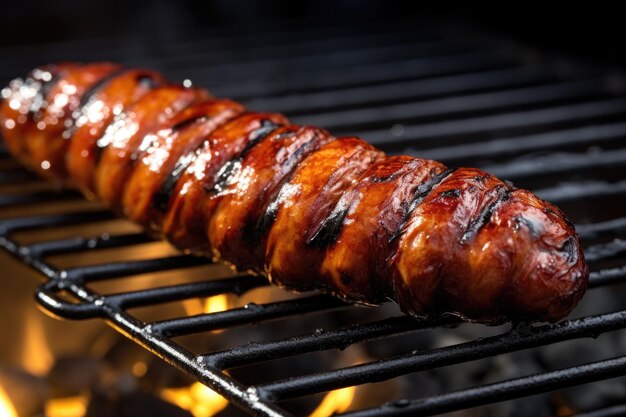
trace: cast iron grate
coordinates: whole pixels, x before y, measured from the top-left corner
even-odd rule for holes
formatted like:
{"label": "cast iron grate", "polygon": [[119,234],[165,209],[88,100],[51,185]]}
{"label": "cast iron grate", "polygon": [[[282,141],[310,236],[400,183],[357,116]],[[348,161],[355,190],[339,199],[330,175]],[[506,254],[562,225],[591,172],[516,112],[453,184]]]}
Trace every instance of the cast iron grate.
{"label": "cast iron grate", "polygon": [[[328,28],[320,39],[313,29],[300,30],[286,38],[280,29],[247,36],[232,34],[209,38],[204,31],[191,39],[168,41],[149,51],[140,41],[122,50],[113,50],[115,40],[101,40],[108,58],[134,65],[159,67],[174,78],[190,77],[197,83],[212,87],[216,95],[237,98],[257,109],[283,111],[295,121],[329,127],[335,134],[356,133],[385,150],[435,158],[451,165],[477,165],[530,189],[570,211],[586,244],[586,255],[592,267],[591,288],[614,286],[626,280],[626,217],[622,217],[626,196],[626,96],[621,88],[621,78],[598,69],[567,64],[526,51],[517,46],[466,33],[460,36],[431,24],[413,25],[411,30],[381,23],[364,34],[359,28]],[[135,316],[132,308],[228,293],[239,295],[268,284],[262,278],[243,276],[165,286],[106,295],[89,288],[93,282],[125,279],[134,275],[167,270],[182,271],[211,261],[184,255],[58,269],[48,258],[54,255],[130,247],[150,241],[141,233],[110,235],[105,230],[93,236],[21,244],[14,236],[19,232],[96,223],[114,218],[105,210],[69,211],[59,214],[0,218],[0,245],[42,275],[45,281],[36,291],[37,301],[54,316],[72,319],[101,318],[127,336],[255,416],[288,416],[280,401],[354,385],[365,384],[564,341],[592,337],[626,328],[626,310],[582,317],[552,325],[516,325],[501,334],[435,349],[421,350],[351,366],[247,386],[226,373],[228,369],[319,351],[338,349],[371,340],[383,340],[396,335],[457,325],[456,318],[420,321],[400,316],[348,325],[298,336],[246,344],[210,353],[189,351],[174,339],[179,336],[278,320],[296,320],[303,314],[355,308],[327,296],[316,295],[146,323]],[[407,399],[345,414],[353,416],[432,415],[626,375],[626,355],[595,362],[419,399]],[[97,59],[102,50],[92,51],[88,42],[41,46],[1,70],[4,79],[23,72],[45,59]],[[80,199],[75,192],[29,191],[0,194],[0,209]],[[30,174],[12,165],[6,152],[1,154],[0,186],[36,181]],[[594,411],[590,416],[615,415],[623,405]]]}

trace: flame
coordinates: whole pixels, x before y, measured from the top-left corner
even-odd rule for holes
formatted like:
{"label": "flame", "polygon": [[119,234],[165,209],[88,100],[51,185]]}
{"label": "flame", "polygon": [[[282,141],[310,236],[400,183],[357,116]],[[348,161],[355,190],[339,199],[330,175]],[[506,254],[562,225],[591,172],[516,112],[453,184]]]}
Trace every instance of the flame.
{"label": "flame", "polygon": [[226,294],[222,294],[202,299],[196,298],[183,301],[183,306],[187,315],[194,315],[206,313],[213,313],[227,310],[231,306],[230,297]]}
{"label": "flame", "polygon": [[24,346],[21,360],[23,368],[33,374],[41,376],[47,374],[54,362],[54,358],[49,348],[42,323],[39,317],[35,314],[27,314],[25,322],[25,332],[22,345]]}
{"label": "flame", "polygon": [[[228,405],[228,401],[214,391],[199,382],[197,382],[187,387],[179,388],[166,388],[160,391],[161,398],[178,406],[190,412],[196,417],[209,417],[214,415],[222,410]],[[188,315],[192,315],[206,313],[212,313],[227,310],[230,306],[230,299],[226,294],[222,294],[203,299],[191,299],[183,302],[183,306]]]}
{"label": "flame", "polygon": [[[226,293],[206,298],[204,299],[191,299],[183,301],[183,306],[187,315],[192,315],[212,313],[224,311],[232,306],[232,299]],[[214,330],[212,333],[219,334],[224,330]]]}
{"label": "flame", "polygon": [[211,313],[223,311],[229,309],[229,297],[225,294],[215,296],[206,298],[204,302],[204,306],[203,311],[207,313]]}
{"label": "flame", "polygon": [[11,401],[6,393],[0,385],[0,417],[19,417]]}
{"label": "flame", "polygon": [[[188,387],[180,388],[166,388],[161,391],[162,398],[190,412],[196,417],[210,417],[227,407],[228,401],[211,389],[197,382]],[[346,411],[353,401],[355,396],[356,386],[334,390],[328,393],[309,417],[326,417]],[[188,315],[193,315],[205,313],[212,313],[227,310],[232,304],[228,295],[223,294],[203,299],[190,299],[183,302],[184,309]],[[217,329],[216,333],[221,331]]]}
{"label": "flame", "polygon": [[329,392],[318,406],[310,415],[310,417],[327,417],[336,413],[340,413],[346,411],[353,401],[355,395],[356,387],[353,386],[339,389]]}
{"label": "flame", "polygon": [[214,391],[199,382],[197,382],[188,387],[180,388],[169,388],[161,390],[161,397],[165,400],[177,405],[181,408],[186,410],[192,413],[194,417],[209,417],[214,415],[222,410],[228,405],[228,401]]}
{"label": "flame", "polygon": [[45,405],[45,417],[82,417],[86,414],[88,399],[86,396],[74,396],[76,397],[56,398],[48,400]]}
{"label": "flame", "polygon": [[[47,375],[54,362],[54,357],[52,352],[49,347],[41,317],[36,314],[27,314],[25,321],[25,331],[22,342],[23,350],[21,361],[23,368],[34,375],[43,376]],[[45,417],[82,417],[86,414],[88,401],[88,396],[74,396],[76,397],[57,398],[49,399],[45,404]],[[0,397],[0,409],[3,413],[2,399]],[[7,416],[18,415],[9,413]],[[1,417],[5,414],[0,414]]]}
{"label": "flame", "polygon": [[194,315],[201,314],[203,311],[203,305],[202,300],[197,298],[183,300],[182,305],[185,311],[186,315]]}

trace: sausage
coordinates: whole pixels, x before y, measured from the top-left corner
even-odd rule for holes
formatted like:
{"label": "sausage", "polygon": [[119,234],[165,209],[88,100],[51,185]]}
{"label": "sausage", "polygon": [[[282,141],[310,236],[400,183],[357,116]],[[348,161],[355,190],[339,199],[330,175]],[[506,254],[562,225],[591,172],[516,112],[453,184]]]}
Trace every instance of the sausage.
{"label": "sausage", "polygon": [[318,127],[293,125],[281,114],[251,112],[232,100],[213,98],[206,90],[173,85],[155,71],[126,69],[112,63],[61,63],[36,68],[24,80],[16,79],[2,91],[0,126],[8,150],[28,168],[81,190],[86,196],[100,200],[116,212],[142,225],[149,233],[166,238],[180,249],[227,263],[235,269],[266,276],[272,284],[296,291],[318,290],[357,304],[374,305],[393,299],[406,314],[430,318],[451,314],[473,322],[498,323],[508,320],[557,321],[569,314],[587,289],[589,273],[578,236],[561,209],[476,168],[451,169],[436,161],[403,156],[388,156],[356,137],[336,138]]}

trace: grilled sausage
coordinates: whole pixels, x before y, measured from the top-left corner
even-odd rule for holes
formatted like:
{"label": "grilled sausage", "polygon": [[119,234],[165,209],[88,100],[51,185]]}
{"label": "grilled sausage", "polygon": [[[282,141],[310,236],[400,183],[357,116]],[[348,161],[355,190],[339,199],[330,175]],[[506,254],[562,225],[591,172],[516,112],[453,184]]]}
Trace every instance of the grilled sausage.
{"label": "grilled sausage", "polygon": [[273,284],[297,291],[320,290],[351,302],[375,305],[392,298],[407,314],[428,318],[450,313],[471,321],[494,323],[509,320],[557,321],[569,314],[586,290],[589,275],[577,233],[559,208],[480,170],[468,168],[450,169],[438,162],[403,156],[388,156],[355,137],[336,138],[320,128],[290,124],[283,115],[247,112],[238,102],[213,98],[205,90],[172,85],[156,72],[125,69],[111,63],[87,64],[63,63],[36,68],[23,80],[17,79],[1,92],[0,123],[7,148],[21,162],[46,177],[55,178],[77,188],[186,251],[211,256],[240,270],[266,275]]}

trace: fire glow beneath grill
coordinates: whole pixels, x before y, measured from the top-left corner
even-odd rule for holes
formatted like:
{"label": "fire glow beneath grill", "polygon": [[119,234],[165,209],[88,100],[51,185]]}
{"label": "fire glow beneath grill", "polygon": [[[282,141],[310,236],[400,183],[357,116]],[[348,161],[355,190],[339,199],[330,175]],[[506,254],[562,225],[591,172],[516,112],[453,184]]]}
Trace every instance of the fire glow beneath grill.
{"label": "fire glow beneath grill", "polygon": [[[196,382],[187,387],[179,388],[168,388],[161,390],[160,397],[192,413],[194,417],[210,417],[222,410],[228,405],[228,401],[214,391],[199,382]],[[311,413],[309,417],[327,417],[347,410],[355,396],[356,387],[348,387],[328,392],[315,410]],[[222,294],[204,299],[196,299],[184,300],[183,305],[187,315],[209,314],[227,310],[233,306],[234,300],[226,294]],[[215,330],[211,333],[218,334],[223,330]]]}
{"label": "fire glow beneath grill", "polygon": [[[32,314],[27,314],[25,320],[25,330],[21,345],[23,349],[21,367],[32,375],[46,378],[55,361],[55,357],[49,344],[44,328],[41,312],[34,310]],[[90,397],[86,393],[76,396],[53,398],[48,399],[43,406],[45,417],[84,417]],[[18,413],[1,385],[0,386],[0,417],[20,417]]]}
{"label": "fire glow beneath grill", "polygon": [[[22,355],[19,361],[19,366],[32,375],[44,379],[48,377],[58,358],[58,354],[52,346],[54,334],[46,331],[42,313],[37,310],[32,310],[24,317],[24,333],[20,343],[22,347]],[[167,387],[159,389],[156,395],[162,399],[189,412],[195,417],[211,417],[223,411],[229,404],[227,400],[208,387],[198,382],[182,387]],[[91,394],[87,390],[76,395],[47,398],[43,406],[43,412],[46,417],[83,417],[87,415]],[[310,417],[327,417],[347,410],[353,402],[357,391],[357,387],[347,387],[328,392],[310,414]],[[180,303],[188,316],[221,312],[237,306],[237,298],[229,294],[222,294],[211,297],[188,299]],[[0,383],[0,417],[20,417],[10,397]],[[144,377],[149,371],[150,364],[138,359],[130,368],[132,374],[138,379]],[[169,249],[160,249],[153,248],[153,255],[165,255]],[[258,296],[264,301],[272,301],[273,293]],[[220,334],[224,330],[213,330],[211,334]]]}
{"label": "fire glow beneath grill", "polygon": [[26,327],[22,344],[23,348],[22,367],[26,370],[35,375],[43,376],[48,373],[54,362],[54,357],[48,346],[42,322],[35,314],[28,314],[26,317]]}
{"label": "fire glow beneath grill", "polygon": [[[228,401],[211,389],[198,382],[196,382],[187,387],[179,388],[168,388],[161,390],[160,395],[163,399],[179,406],[179,407],[192,413],[194,417],[210,417],[222,410],[228,405]],[[182,303],[188,315],[207,314],[226,310],[230,307],[229,299],[227,295],[222,294],[204,299],[194,299],[186,300]]]}
{"label": "fire glow beneath grill", "polygon": [[325,417],[330,416],[336,413],[340,413],[346,411],[353,401],[355,395],[356,387],[346,387],[348,388],[339,389],[328,393],[317,408],[309,417]]}
{"label": "fire glow beneath grill", "polygon": [[[188,316],[192,316],[202,314],[208,314],[227,310],[234,305],[234,301],[231,296],[223,294],[203,299],[198,298],[185,300],[182,302],[185,312]],[[218,334],[222,332],[222,330],[214,330],[213,333]]]}
{"label": "fire glow beneath grill", "polygon": [[0,385],[0,417],[18,417],[17,413],[11,401],[6,393]]}
{"label": "fire glow beneath grill", "polygon": [[51,399],[45,404],[45,413],[46,417],[83,417],[86,412],[89,399],[85,394],[80,396]]}
{"label": "fire glow beneath grill", "polygon": [[[222,410],[228,405],[228,401],[209,388],[197,382],[186,388],[170,389],[165,389],[161,391],[161,397],[166,400],[192,413],[194,417],[210,417]],[[310,417],[327,417],[346,411],[352,403],[355,397],[356,387],[348,387],[332,391],[326,395],[318,406],[310,415]]]}
{"label": "fire glow beneath grill", "polygon": [[190,411],[195,417],[211,417],[223,409],[228,405],[228,401],[214,391],[200,383],[197,382],[188,387],[180,388],[165,389],[161,391],[161,397],[166,400],[181,407],[182,409]]}

